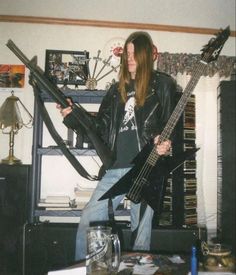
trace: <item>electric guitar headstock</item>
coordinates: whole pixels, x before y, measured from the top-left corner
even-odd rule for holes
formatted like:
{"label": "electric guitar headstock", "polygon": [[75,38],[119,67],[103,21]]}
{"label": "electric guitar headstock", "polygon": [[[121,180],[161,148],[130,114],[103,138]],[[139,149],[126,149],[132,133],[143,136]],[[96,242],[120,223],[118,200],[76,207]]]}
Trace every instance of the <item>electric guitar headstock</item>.
{"label": "electric guitar headstock", "polygon": [[217,60],[218,57],[224,45],[230,34],[230,30],[229,26],[224,29],[225,30],[220,30],[220,32],[216,34],[216,37],[211,38],[207,45],[205,45],[201,51],[202,51],[201,58],[202,62],[209,63],[213,61]]}

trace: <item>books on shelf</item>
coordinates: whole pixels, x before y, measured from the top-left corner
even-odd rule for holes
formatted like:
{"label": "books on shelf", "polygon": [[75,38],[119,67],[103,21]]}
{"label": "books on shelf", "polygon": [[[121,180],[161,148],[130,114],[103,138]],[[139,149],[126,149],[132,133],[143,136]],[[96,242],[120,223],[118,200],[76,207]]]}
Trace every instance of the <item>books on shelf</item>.
{"label": "books on shelf", "polygon": [[40,201],[38,203],[38,207],[53,207],[55,208],[68,207],[69,209],[70,205],[70,197],[68,196],[48,196],[44,199],[40,199]]}
{"label": "books on shelf", "polygon": [[46,207],[45,210],[48,211],[65,211],[76,210],[80,210],[76,208],[66,207]]}
{"label": "books on shelf", "polygon": [[70,201],[70,197],[68,196],[48,196],[45,198],[45,202],[48,203],[69,203]]}
{"label": "books on shelf", "polygon": [[69,207],[69,203],[48,203],[44,200],[46,199],[41,199],[38,203],[38,207]]}

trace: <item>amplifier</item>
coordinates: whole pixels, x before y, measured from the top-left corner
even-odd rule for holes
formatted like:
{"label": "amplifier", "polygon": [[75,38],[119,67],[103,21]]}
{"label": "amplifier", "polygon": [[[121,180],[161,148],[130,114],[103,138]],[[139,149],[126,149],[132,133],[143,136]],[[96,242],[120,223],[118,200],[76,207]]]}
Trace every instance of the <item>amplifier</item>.
{"label": "amplifier", "polygon": [[75,245],[75,241],[77,229],[78,224],[68,223],[70,224],[60,223],[35,223],[31,224],[26,224],[24,228],[23,237],[23,266],[22,275],[44,275],[48,273],[48,271],[59,269],[61,269],[70,265],[74,264]]}
{"label": "amplifier", "polygon": [[[78,224],[71,223],[67,224],[63,223],[50,223],[42,223],[26,224],[24,229],[23,238],[24,253],[23,258],[23,275],[42,275],[47,274],[48,271],[64,268],[74,264],[75,241]],[[151,245],[151,252],[156,253],[184,253],[190,254],[192,245],[195,245],[199,237],[206,242],[207,238],[207,233],[205,228],[191,227],[193,228],[165,228],[161,227],[152,230]],[[121,222],[118,226],[120,226],[122,232],[122,236],[120,236],[122,243],[122,251],[131,251],[130,243],[131,237],[131,231],[128,223]]]}
{"label": "amplifier", "polygon": [[[154,253],[170,253],[190,254],[192,246],[197,244],[198,240],[207,241],[207,231],[205,227],[200,227],[193,226],[189,227],[178,228],[166,227],[159,227],[155,229],[152,229],[151,244],[150,250]],[[131,231],[128,229],[123,229],[123,235],[124,243],[123,250],[128,251],[132,248],[129,246],[131,237]]]}

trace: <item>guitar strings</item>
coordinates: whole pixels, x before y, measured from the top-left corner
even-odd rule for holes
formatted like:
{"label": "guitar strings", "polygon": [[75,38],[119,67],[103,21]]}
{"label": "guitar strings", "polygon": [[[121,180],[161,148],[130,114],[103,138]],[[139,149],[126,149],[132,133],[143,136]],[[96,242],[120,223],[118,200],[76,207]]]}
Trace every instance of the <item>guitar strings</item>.
{"label": "guitar strings", "polygon": [[[201,62],[200,61],[196,70],[197,71],[192,74],[191,78],[186,87],[186,94],[185,96],[185,91],[176,106],[166,126],[161,134],[159,138],[160,143],[165,140],[170,136],[171,132],[171,131],[175,126],[178,120],[182,113],[178,110],[186,106],[187,102],[203,72],[203,70],[206,66],[206,64]],[[155,165],[157,161],[160,157],[161,156],[157,154],[154,146],[145,163],[138,174],[133,185],[130,190],[128,194],[128,197],[135,202],[139,202],[141,197],[141,193],[143,185],[142,183],[142,179],[146,178],[150,173],[152,169]]]}
{"label": "guitar strings", "polygon": [[[137,177],[136,182],[136,186],[133,186],[130,191],[130,196],[134,197],[134,199],[138,200],[140,197],[140,193],[142,188],[140,179],[141,177],[141,179],[145,177],[144,174],[148,175],[155,164],[159,157],[158,153],[157,155],[154,147],[147,160],[146,161],[145,165],[143,167],[140,171],[139,175]],[[195,82],[191,80],[194,80],[195,76],[193,74],[192,78],[186,88],[191,87],[190,91],[192,92],[193,87],[196,85],[196,80],[200,79],[195,79]],[[165,128],[166,131],[163,130],[163,133],[161,134],[162,140],[166,139],[166,138],[168,135],[168,127]],[[183,105],[182,102],[183,100],[184,102],[184,97],[180,100],[179,105]],[[176,108],[173,114],[177,112],[175,112],[178,108],[176,105]],[[172,123],[174,125],[170,118],[170,123],[168,123],[168,125]],[[201,68],[201,66],[199,66],[199,71]],[[203,71],[200,71],[200,75],[202,72]],[[150,163],[150,159],[151,161],[151,166]],[[188,95],[187,99],[189,97]]]}

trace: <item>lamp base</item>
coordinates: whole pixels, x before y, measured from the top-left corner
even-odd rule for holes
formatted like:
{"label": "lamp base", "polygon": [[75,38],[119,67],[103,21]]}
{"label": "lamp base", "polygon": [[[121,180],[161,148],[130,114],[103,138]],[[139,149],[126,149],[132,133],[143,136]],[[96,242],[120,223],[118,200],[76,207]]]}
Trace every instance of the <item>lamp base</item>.
{"label": "lamp base", "polygon": [[2,159],[1,163],[4,164],[12,165],[17,164],[22,164],[21,160],[17,158],[14,156],[8,156],[7,158],[3,159]]}

